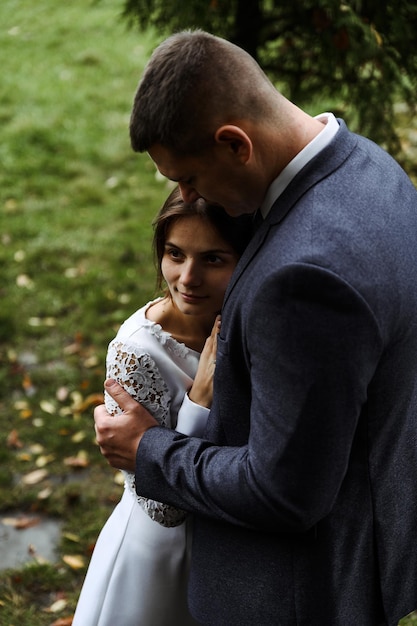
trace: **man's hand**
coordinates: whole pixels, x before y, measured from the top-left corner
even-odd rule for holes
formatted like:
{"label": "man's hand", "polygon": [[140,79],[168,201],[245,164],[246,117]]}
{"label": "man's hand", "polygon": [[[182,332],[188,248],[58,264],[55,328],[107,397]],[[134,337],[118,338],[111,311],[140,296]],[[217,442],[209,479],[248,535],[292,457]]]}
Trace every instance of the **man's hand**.
{"label": "man's hand", "polygon": [[113,416],[106,411],[105,405],[97,406],[94,412],[96,438],[101,451],[111,466],[134,473],[137,449],[143,435],[148,429],[159,425],[153,417],[141,404],[137,402],[115,381],[110,379],[105,382],[105,389],[122,409],[123,413]]}

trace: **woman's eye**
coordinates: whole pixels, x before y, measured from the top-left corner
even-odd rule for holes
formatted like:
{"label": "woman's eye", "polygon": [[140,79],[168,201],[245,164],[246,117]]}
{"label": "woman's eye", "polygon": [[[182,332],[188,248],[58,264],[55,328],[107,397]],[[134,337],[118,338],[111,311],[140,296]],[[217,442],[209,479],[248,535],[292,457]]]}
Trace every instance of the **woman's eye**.
{"label": "woman's eye", "polygon": [[221,260],[219,256],[213,254],[211,255],[207,255],[206,259],[208,263],[216,263],[221,262]]}
{"label": "woman's eye", "polygon": [[168,256],[173,259],[176,260],[181,258],[181,255],[179,251],[175,249],[172,249],[167,251]]}

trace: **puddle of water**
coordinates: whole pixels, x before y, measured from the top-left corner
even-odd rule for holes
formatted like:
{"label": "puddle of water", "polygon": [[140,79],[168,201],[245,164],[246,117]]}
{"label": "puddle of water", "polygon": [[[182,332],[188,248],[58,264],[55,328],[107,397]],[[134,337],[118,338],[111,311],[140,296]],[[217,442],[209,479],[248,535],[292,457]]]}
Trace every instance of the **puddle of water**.
{"label": "puddle of water", "polygon": [[56,559],[56,547],[60,539],[61,527],[60,521],[40,516],[24,516],[27,521],[34,523],[25,528],[18,529],[8,523],[2,523],[4,521],[15,519],[19,520],[23,516],[16,513],[0,515],[0,570],[11,568],[19,568],[27,563],[32,562],[38,558],[53,563]]}

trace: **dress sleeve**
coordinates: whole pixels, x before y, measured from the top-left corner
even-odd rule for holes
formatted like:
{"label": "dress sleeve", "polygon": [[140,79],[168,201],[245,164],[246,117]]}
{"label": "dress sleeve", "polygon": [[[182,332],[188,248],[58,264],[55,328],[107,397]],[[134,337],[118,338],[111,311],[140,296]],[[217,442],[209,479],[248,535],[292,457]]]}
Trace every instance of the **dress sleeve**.
{"label": "dress sleeve", "polygon": [[[109,345],[106,362],[106,377],[116,379],[133,398],[143,405],[163,427],[171,427],[170,418],[170,396],[168,388],[158,369],[157,365],[147,351],[134,343],[122,341],[115,339]],[[121,412],[120,408],[110,395],[105,392],[106,407],[111,416]]]}
{"label": "dress sleeve", "polygon": [[[109,345],[106,362],[106,377],[115,379],[133,398],[139,402],[149,411],[162,427],[171,427],[170,410],[170,395],[169,390],[154,361],[146,350],[135,344],[115,339]],[[186,512],[168,505],[136,494],[134,474],[125,472],[125,486],[131,492],[147,515],[153,520],[166,527],[178,526],[186,519]],[[105,402],[107,410],[111,415],[116,415],[122,411],[111,396],[105,391]]]}

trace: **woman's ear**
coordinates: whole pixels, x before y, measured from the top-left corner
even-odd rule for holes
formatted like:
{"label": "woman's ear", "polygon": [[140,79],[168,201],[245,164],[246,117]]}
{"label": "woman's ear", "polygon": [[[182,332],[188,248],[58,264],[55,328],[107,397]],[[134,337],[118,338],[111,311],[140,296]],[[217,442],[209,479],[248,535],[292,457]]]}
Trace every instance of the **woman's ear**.
{"label": "woman's ear", "polygon": [[215,141],[219,144],[224,145],[229,148],[234,155],[238,157],[241,162],[245,164],[251,157],[253,149],[252,143],[249,137],[240,127],[233,125],[224,125],[219,127],[215,133]]}

